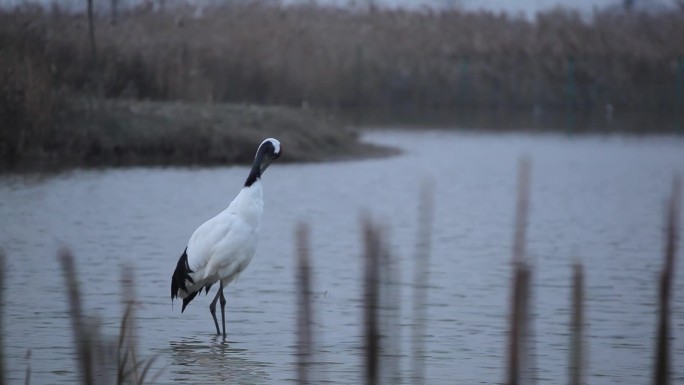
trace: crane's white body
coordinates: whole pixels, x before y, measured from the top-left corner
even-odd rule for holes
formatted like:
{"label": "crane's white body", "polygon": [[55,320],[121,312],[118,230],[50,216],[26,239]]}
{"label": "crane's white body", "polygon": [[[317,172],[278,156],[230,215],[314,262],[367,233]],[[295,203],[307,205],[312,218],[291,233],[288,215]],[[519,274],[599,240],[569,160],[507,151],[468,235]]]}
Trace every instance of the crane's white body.
{"label": "crane's white body", "polygon": [[258,180],[250,186],[243,187],[239,193],[225,210],[201,225],[192,235],[187,246],[187,252],[188,264],[193,273],[189,273],[195,284],[188,282],[188,293],[180,289],[179,296],[184,299],[191,293],[201,290],[205,286],[209,286],[221,280],[224,286],[237,279],[239,275],[250,263],[255,253],[261,226],[261,221],[263,210],[263,194],[261,180]]}

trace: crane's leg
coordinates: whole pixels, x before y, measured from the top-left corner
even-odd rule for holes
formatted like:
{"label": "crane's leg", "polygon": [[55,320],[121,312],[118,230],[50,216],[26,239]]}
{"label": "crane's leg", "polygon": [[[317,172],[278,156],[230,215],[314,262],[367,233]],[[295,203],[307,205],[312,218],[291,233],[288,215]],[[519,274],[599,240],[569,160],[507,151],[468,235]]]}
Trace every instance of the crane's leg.
{"label": "crane's leg", "polygon": [[225,306],[226,302],[223,291],[223,283],[221,282],[219,290],[220,296],[220,301],[222,316],[223,336],[224,340],[226,337],[225,314]]}
{"label": "crane's leg", "polygon": [[[221,335],[216,315],[216,302],[218,301],[219,297],[222,297],[222,293],[223,287],[221,283],[221,286],[216,294],[209,307],[212,316],[214,321],[217,332],[217,335]],[[224,329],[225,331],[225,326]]]}

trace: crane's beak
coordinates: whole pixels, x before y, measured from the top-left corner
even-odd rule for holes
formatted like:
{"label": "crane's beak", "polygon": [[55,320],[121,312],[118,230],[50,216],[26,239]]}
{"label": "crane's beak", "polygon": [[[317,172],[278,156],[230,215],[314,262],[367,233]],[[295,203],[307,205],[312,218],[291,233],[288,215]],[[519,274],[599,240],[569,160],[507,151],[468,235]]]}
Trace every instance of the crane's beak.
{"label": "crane's beak", "polygon": [[259,178],[272,162],[274,160],[280,157],[281,153],[279,142],[275,141],[277,146],[273,146],[273,142],[267,143],[270,141],[266,139],[259,148],[256,155],[249,175],[245,183],[245,187],[251,186],[251,184]]}
{"label": "crane's beak", "polygon": [[280,157],[281,153],[273,153],[267,152],[262,154],[260,161],[260,172],[263,173],[270,165],[274,160]]}

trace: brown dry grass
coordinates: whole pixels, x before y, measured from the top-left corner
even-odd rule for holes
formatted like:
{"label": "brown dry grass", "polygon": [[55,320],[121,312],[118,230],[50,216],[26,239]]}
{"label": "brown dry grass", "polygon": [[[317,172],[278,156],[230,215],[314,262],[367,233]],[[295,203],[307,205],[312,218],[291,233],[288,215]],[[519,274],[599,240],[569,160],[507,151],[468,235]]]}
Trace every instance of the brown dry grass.
{"label": "brown dry grass", "polygon": [[299,105],[303,103],[330,108],[391,107],[405,103],[424,107],[485,106],[523,106],[537,103],[564,107],[567,59],[575,57],[579,105],[603,106],[607,101],[615,105],[673,106],[676,58],[684,54],[684,11],[653,15],[604,11],[597,13],[592,23],[584,20],[575,12],[556,10],[540,14],[535,22],[484,12],[412,12],[397,10],[372,10],[368,12],[306,5],[283,8],[254,1],[205,10],[201,17],[194,16],[194,9],[176,9],[172,12],[153,12],[141,8],[121,15],[116,25],[103,18],[96,20],[98,68],[92,68],[86,16],[33,10],[0,13],[0,21],[11,38],[30,32],[42,38],[42,51],[55,83],[72,89],[102,92],[103,96],[193,101]]}
{"label": "brown dry grass", "polygon": [[[492,110],[524,110],[528,126],[533,106],[540,111],[574,109],[585,112],[576,118],[577,125],[594,124],[585,114],[602,117],[608,103],[620,112],[647,109],[652,117],[683,113],[682,100],[676,101],[676,78],[684,74],[676,62],[684,53],[684,9],[660,14],[597,12],[590,23],[571,11],[555,10],[540,14],[534,22],[487,12],[372,10],[345,9],[308,5],[281,7],[256,0],[206,9],[200,18],[189,7],[157,12],[142,8],[121,13],[115,25],[105,17],[96,18],[97,61],[93,61],[86,15],[34,8],[0,12],[0,156],[11,159],[29,156],[43,158],[63,148],[64,127],[72,124],[63,118],[72,109],[67,102],[73,95],[116,99],[299,106],[305,105],[340,112],[388,112],[393,116],[415,113],[428,120],[433,110],[463,111],[484,110],[489,118]],[[638,124],[648,131],[673,123],[669,117],[666,122],[651,119]],[[575,61],[572,88],[568,82],[570,57]],[[574,89],[572,102],[568,100],[568,89]],[[156,153],[142,158],[159,158]]]}
{"label": "brown dry grass", "polygon": [[530,105],[537,103],[564,106],[567,58],[576,58],[579,104],[654,105],[673,101],[676,58],[684,53],[684,11],[654,15],[605,11],[596,14],[593,22],[584,21],[577,13],[556,10],[540,14],[535,22],[484,12],[412,12],[396,10],[373,10],[369,12],[314,6],[278,7],[255,1],[205,10],[201,17],[195,17],[193,8],[160,13],[140,9],[123,14],[115,25],[104,18],[96,20],[99,67],[92,68],[85,16],[58,13],[22,12],[1,15],[0,20],[16,24],[15,28],[41,30],[45,35],[46,55],[55,75],[55,81],[75,89],[87,89],[96,80],[100,92],[109,97],[133,97],[206,102],[218,101],[297,105],[304,103],[330,108],[388,107],[405,102],[426,107],[453,106],[465,103],[472,105]]}

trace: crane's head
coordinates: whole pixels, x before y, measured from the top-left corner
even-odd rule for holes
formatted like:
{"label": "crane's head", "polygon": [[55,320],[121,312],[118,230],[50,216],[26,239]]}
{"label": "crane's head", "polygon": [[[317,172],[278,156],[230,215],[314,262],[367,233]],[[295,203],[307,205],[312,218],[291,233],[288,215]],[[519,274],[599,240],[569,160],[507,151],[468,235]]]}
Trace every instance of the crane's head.
{"label": "crane's head", "polygon": [[266,169],[270,165],[272,161],[280,157],[281,153],[281,147],[280,143],[277,139],[273,138],[268,138],[263,141],[260,145],[257,151],[255,158],[255,165],[258,165],[260,173],[263,173]]}
{"label": "crane's head", "polygon": [[251,186],[255,181],[261,177],[262,173],[266,170],[273,160],[279,158],[282,152],[280,142],[276,139],[272,138],[268,138],[261,143],[258,149],[249,175],[245,183],[247,187]]}

